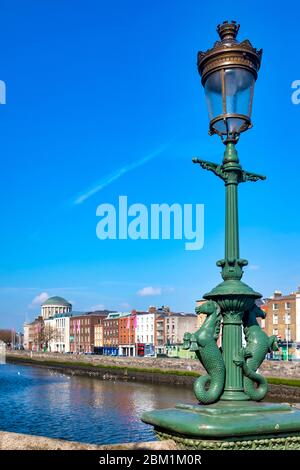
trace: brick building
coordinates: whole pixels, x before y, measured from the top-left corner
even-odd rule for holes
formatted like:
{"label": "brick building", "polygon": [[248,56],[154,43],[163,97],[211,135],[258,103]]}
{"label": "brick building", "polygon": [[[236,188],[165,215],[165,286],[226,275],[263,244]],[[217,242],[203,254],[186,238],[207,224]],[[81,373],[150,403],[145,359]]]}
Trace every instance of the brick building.
{"label": "brick building", "polygon": [[137,321],[136,317],[136,313],[134,311],[126,316],[121,316],[119,319],[118,326],[119,336],[118,340],[119,348],[119,355],[126,356],[136,356],[135,333],[136,325]]}
{"label": "brick building", "polygon": [[266,309],[267,313],[265,321],[265,330],[268,335],[277,335],[279,339],[285,342],[300,342],[299,319],[299,313],[297,316],[297,299],[300,292],[284,295],[279,291],[275,291],[273,295],[269,298],[265,299],[264,310]]}
{"label": "brick building", "polygon": [[105,319],[109,313],[108,311],[98,311],[96,312],[92,312],[76,316],[70,318],[70,351],[73,353],[93,353],[95,348],[95,325],[102,325]]}
{"label": "brick building", "polygon": [[103,323],[103,334],[104,350],[104,354],[109,355],[111,354],[116,356],[119,352],[119,320],[124,317],[128,317],[130,314],[130,312],[111,312],[105,319]]}
{"label": "brick building", "polygon": [[[103,332],[104,328],[103,326],[103,322],[99,323],[101,324],[96,324],[94,327],[94,349],[97,350],[99,349],[104,347],[104,336]],[[95,351],[97,352],[99,351]]]}
{"label": "brick building", "polygon": [[24,324],[24,349],[26,350],[39,351],[43,351],[44,347],[44,322],[42,316],[38,316],[33,322]]}

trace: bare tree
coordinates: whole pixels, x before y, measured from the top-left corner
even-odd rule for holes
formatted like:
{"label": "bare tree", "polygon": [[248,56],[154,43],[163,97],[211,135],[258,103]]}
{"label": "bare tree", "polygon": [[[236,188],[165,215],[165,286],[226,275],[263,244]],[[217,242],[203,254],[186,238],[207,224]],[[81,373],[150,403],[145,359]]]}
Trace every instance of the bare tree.
{"label": "bare tree", "polygon": [[35,350],[37,351],[41,349],[39,348],[43,348],[43,344],[44,342],[43,338],[44,332],[43,334],[44,327],[44,323],[40,322],[35,324],[34,323],[33,329],[34,327],[33,334],[33,343],[35,346]]}
{"label": "bare tree", "polygon": [[49,344],[52,340],[56,341],[61,340],[61,335],[58,329],[48,324],[46,324],[42,330],[42,342],[44,345],[44,347],[48,349],[49,345]]}
{"label": "bare tree", "polygon": [[2,341],[8,345],[9,344],[11,344],[12,338],[12,330],[7,329],[0,329],[0,341]]}
{"label": "bare tree", "polygon": [[33,341],[36,350],[44,349],[48,349],[49,345],[49,343],[53,340],[59,340],[60,336],[60,335],[59,331],[55,328],[48,324],[46,324],[42,321],[36,323],[35,328]]}

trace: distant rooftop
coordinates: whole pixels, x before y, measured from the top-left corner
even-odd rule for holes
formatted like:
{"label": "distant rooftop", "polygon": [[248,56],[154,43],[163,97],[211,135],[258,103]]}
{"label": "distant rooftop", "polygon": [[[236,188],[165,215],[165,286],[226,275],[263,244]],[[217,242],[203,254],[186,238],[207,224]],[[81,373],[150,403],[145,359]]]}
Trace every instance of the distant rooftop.
{"label": "distant rooftop", "polygon": [[169,316],[171,317],[173,316],[190,317],[196,317],[198,316],[194,313],[190,313],[178,312],[171,312]]}
{"label": "distant rooftop", "polygon": [[99,316],[107,315],[113,313],[119,313],[116,311],[108,310],[104,309],[106,310],[99,310],[86,312],[85,315],[101,315]]}
{"label": "distant rooftop", "polygon": [[129,316],[132,314],[129,312],[112,312],[108,314],[107,319],[109,320],[118,319],[124,317]]}

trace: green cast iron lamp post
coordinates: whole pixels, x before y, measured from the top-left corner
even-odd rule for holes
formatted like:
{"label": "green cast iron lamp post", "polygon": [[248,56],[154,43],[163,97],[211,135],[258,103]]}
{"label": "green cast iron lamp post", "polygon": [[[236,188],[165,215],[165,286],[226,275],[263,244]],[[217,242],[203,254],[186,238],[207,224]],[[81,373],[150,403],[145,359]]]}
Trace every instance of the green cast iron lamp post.
{"label": "green cast iron lamp post", "polygon": [[[179,404],[173,409],[149,411],[142,415],[142,421],[153,425],[159,437],[171,437],[185,448],[233,448],[237,449],[256,448],[300,448],[300,411],[287,404],[255,403],[264,399],[268,391],[267,380],[257,372],[268,351],[277,349],[276,336],[268,337],[257,321],[257,317],[265,318],[265,314],[255,303],[262,296],[242,281],[243,269],[249,262],[239,256],[238,185],[243,182],[265,180],[264,176],[243,170],[238,158],[236,146],[241,134],[251,127],[251,114],[254,88],[263,52],[254,48],[248,40],[238,42],[236,38],[239,28],[237,22],[225,22],[217,27],[220,38],[209,51],[198,53],[198,68],[205,92],[210,120],[209,134],[219,134],[225,146],[223,162],[217,163],[194,158],[193,162],[212,172],[224,182],[226,195],[225,240],[225,257],[216,263],[221,268],[222,282],[202,297],[208,301],[196,308],[196,313],[206,315],[205,321],[195,333],[185,333],[184,338],[184,348],[194,351],[207,373],[194,381],[194,391],[200,405]],[[217,343],[222,329],[221,349]],[[247,345],[242,346],[242,331]]]}
{"label": "green cast iron lamp post", "polygon": [[226,190],[225,253],[225,258],[216,263],[222,268],[222,277],[224,282],[210,293],[203,295],[205,299],[216,301],[221,309],[223,320],[222,345],[225,368],[225,385],[222,394],[222,400],[246,400],[250,397],[244,392],[242,367],[233,361],[233,357],[237,358],[242,347],[242,331],[241,327],[244,313],[251,310],[261,295],[257,293],[240,281],[243,273],[242,268],[249,263],[245,260],[240,258],[239,249],[238,202],[238,186],[241,182],[264,180],[264,176],[244,171],[240,165],[235,146],[242,132],[251,127],[251,115],[254,87],[261,61],[262,51],[254,49],[248,40],[238,43],[236,37],[240,26],[235,22],[228,23],[227,21],[217,27],[221,41],[217,41],[213,48],[204,53],[198,52],[198,69],[205,92],[210,120],[209,133],[220,135],[226,147],[222,165],[194,158],[194,163],[199,163],[203,168],[211,171],[224,181]]}

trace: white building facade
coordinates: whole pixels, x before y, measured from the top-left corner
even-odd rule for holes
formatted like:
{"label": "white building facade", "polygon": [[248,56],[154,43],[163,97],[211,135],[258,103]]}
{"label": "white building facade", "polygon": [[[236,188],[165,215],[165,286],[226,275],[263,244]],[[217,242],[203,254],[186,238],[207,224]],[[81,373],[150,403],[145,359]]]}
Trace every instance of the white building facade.
{"label": "white building facade", "polygon": [[47,350],[50,352],[70,353],[70,317],[73,315],[70,313],[66,313],[64,314],[56,314],[53,318],[49,318],[44,321],[45,325],[45,340],[47,343]]}
{"label": "white building facade", "polygon": [[156,313],[150,313],[144,312],[146,313],[137,313],[136,318],[135,343],[140,344],[145,344],[145,355],[154,355],[155,333],[155,323]]}
{"label": "white building facade", "polygon": [[25,350],[29,350],[29,331],[30,327],[28,323],[24,323],[23,329],[24,333],[24,339],[23,346]]}

